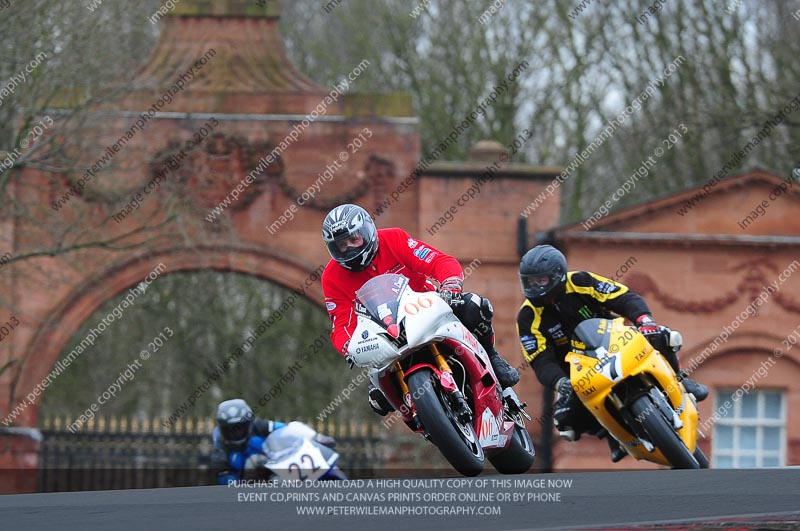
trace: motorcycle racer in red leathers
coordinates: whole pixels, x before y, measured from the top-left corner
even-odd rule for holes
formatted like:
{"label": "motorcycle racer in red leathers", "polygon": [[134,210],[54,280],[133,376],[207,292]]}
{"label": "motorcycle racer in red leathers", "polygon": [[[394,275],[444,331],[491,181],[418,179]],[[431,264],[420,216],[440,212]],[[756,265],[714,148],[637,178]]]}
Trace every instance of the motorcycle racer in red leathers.
{"label": "motorcycle racer in red leathers", "polygon": [[[437,291],[434,281],[438,284],[438,293],[451,307],[455,315],[477,338],[488,354],[499,383],[503,388],[515,385],[519,380],[519,373],[504,360],[494,348],[494,334],[491,322],[493,309],[489,300],[472,293],[463,293],[463,269],[455,258],[423,242],[411,237],[401,228],[377,229],[369,213],[359,205],[343,204],[330,211],[323,222],[323,239],[332,258],[322,275],[322,285],[327,309],[333,325],[331,339],[335,348],[344,355],[357,323],[355,308],[355,293],[368,280],[381,274],[394,273],[406,276],[412,289],[419,291]],[[369,392],[370,405],[378,414],[385,415],[393,410],[380,389],[370,387]]]}

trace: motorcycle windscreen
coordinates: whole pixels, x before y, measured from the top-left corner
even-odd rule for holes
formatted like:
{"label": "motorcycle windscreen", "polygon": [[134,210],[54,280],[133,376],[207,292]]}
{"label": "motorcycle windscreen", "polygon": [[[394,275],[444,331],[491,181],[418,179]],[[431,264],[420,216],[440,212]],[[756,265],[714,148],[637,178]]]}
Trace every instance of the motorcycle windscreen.
{"label": "motorcycle windscreen", "polygon": [[574,335],[578,343],[572,346],[584,351],[586,355],[593,357],[597,357],[596,352],[599,348],[607,353],[609,350],[613,321],[608,319],[593,318],[583,321],[575,328]]}
{"label": "motorcycle windscreen", "polygon": [[356,293],[356,298],[363,306],[364,311],[376,322],[387,328],[393,324],[397,324],[399,304],[400,297],[409,280],[404,276],[397,274],[383,274],[368,280]]}
{"label": "motorcycle windscreen", "polygon": [[281,429],[269,435],[264,442],[263,449],[266,455],[270,461],[280,461],[297,451],[303,444],[303,439],[295,435],[284,433],[280,433]]}
{"label": "motorcycle windscreen", "polygon": [[298,437],[292,434],[280,433],[283,429],[273,433],[266,440],[263,447],[267,460],[266,467],[284,479],[315,480],[325,474],[335,464],[339,457],[337,452],[315,441]]}

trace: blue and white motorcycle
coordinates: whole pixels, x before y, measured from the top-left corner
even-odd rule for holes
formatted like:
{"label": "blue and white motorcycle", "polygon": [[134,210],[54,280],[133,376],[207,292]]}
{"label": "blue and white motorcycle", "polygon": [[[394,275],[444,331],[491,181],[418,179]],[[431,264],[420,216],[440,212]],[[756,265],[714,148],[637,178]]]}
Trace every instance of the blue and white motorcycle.
{"label": "blue and white motorcycle", "polygon": [[235,473],[228,476],[218,477],[218,483],[224,484],[239,478],[243,479],[270,480],[314,481],[347,479],[337,465],[340,455],[335,450],[335,442],[333,438],[319,433],[305,423],[294,421],[285,424],[276,422],[274,430],[266,437],[256,436],[250,437],[247,447],[242,451],[231,452],[227,457],[229,466]]}
{"label": "blue and white motorcycle", "polygon": [[305,423],[294,421],[273,432],[265,439],[263,446],[264,456],[266,460],[261,463],[261,467],[269,472],[269,479],[305,481],[342,480],[347,478],[337,465],[340,456],[335,450],[335,442],[333,438],[319,433]]}

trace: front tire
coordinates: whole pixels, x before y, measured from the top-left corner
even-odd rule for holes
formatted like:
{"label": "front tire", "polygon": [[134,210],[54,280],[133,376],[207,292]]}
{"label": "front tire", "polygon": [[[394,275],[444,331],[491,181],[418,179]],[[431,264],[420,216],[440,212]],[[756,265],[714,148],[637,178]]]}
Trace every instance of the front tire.
{"label": "front tire", "polygon": [[655,445],[674,468],[685,469],[699,469],[700,465],[673,428],[662,415],[648,394],[637,399],[631,406],[631,411],[634,417],[641,420],[641,425],[651,442]]}
{"label": "front tire", "polygon": [[525,428],[515,425],[510,444],[506,449],[499,453],[488,457],[489,460],[498,472],[504,474],[522,474],[527,472],[533,465],[535,457],[535,451],[533,443],[529,433]]}
{"label": "front tire", "polygon": [[408,376],[408,386],[413,398],[417,413],[432,441],[455,470],[466,476],[476,476],[482,471],[485,460],[483,450],[472,425],[459,422],[450,407],[448,398],[444,393],[430,369],[420,369]]}

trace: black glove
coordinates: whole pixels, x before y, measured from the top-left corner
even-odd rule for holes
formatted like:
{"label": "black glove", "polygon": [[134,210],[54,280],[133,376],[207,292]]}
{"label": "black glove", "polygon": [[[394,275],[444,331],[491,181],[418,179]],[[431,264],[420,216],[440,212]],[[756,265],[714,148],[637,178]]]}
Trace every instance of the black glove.
{"label": "black glove", "polygon": [[670,345],[670,337],[671,331],[668,327],[656,324],[656,323],[650,314],[644,314],[636,320],[636,325],[638,329],[647,339],[650,344],[657,350],[663,354],[670,351],[677,352],[680,347],[673,349]]}
{"label": "black glove", "polygon": [[351,370],[352,370],[356,363],[355,364],[355,359],[353,355],[348,353],[345,356],[346,361],[348,362]]}
{"label": "black glove", "polygon": [[572,418],[575,406],[577,405],[578,399],[573,389],[569,378],[563,376],[556,384],[557,397],[554,407],[554,414],[553,418],[555,427],[560,431],[565,431],[571,428],[569,424]]}
{"label": "black glove", "polygon": [[464,302],[462,298],[463,288],[463,279],[456,277],[449,277],[441,283],[438,294],[446,303],[452,307],[460,305]]}

